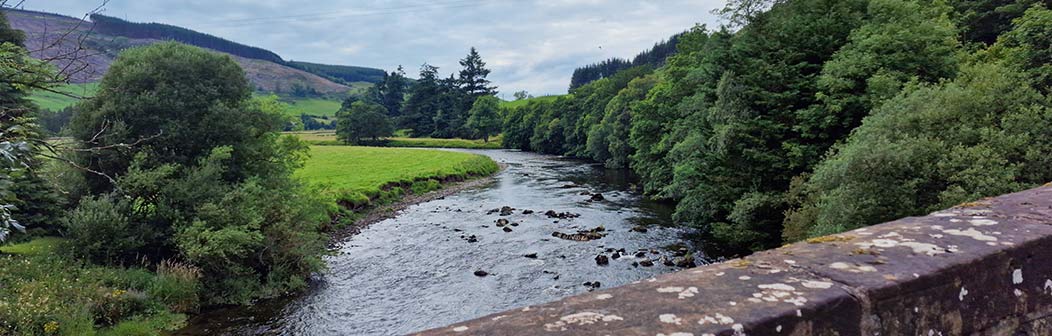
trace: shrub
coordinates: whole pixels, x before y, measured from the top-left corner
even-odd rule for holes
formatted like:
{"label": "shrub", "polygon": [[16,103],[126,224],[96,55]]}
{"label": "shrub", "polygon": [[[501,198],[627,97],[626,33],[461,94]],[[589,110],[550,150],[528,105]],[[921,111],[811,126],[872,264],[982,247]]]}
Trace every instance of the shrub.
{"label": "shrub", "polygon": [[110,196],[85,198],[63,221],[66,237],[70,240],[70,245],[76,254],[96,262],[115,262],[120,261],[132,255],[146,244],[139,226],[133,224],[127,214],[132,211],[128,201],[115,199]]}

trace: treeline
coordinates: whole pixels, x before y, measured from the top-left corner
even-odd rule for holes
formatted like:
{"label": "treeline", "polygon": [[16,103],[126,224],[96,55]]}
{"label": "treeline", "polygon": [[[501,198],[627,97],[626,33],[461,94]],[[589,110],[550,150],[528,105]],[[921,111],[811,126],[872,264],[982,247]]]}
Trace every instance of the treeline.
{"label": "treeline", "polygon": [[828,234],[935,210],[1052,181],[1052,111],[1050,107],[1052,19],[1048,1],[966,1],[888,0],[748,1],[731,1],[724,14],[743,25],[737,30],[696,27],[678,39],[676,52],[661,68],[634,67],[574,89],[571,94],[553,101],[532,101],[503,115],[505,147],[590,158],[612,167],[633,169],[642,179],[641,187],[649,197],[676,201],[675,222],[699,229],[711,248],[730,253],[764,249],[809,237]]}
{"label": "treeline", "polygon": [[378,83],[383,81],[386,73],[384,70],[372,68],[351,66],[331,65],[294,61],[289,61],[284,63],[289,66],[298,69],[324,77],[338,83],[347,84],[355,82],[359,82]]}
{"label": "treeline", "polygon": [[91,19],[95,24],[95,29],[100,33],[131,38],[144,38],[162,40],[170,40],[219,51],[247,58],[264,60],[276,63],[283,64],[284,60],[278,55],[265,49],[245,45],[207,34],[180,27],[158,23],[141,23],[129,22],[121,19],[98,14],[92,14]]}
{"label": "treeline", "polygon": [[499,102],[496,89],[487,78],[490,71],[475,48],[471,48],[468,55],[458,63],[463,67],[457,74],[442,78],[437,67],[426,64],[421,66],[418,79],[414,81],[408,79],[402,67],[385,75],[382,81],[362,94],[349,97],[337,115],[337,134],[343,140],[350,143],[359,143],[363,140],[375,140],[391,135],[395,129],[407,129],[411,137],[486,139],[499,132]]}
{"label": "treeline", "polygon": [[669,56],[675,52],[678,39],[683,33],[674,35],[667,40],[656,43],[652,48],[641,53],[634,57],[631,61],[619,58],[612,58],[578,68],[573,73],[570,85],[571,90],[599,79],[609,77],[620,71],[636,66],[649,65],[655,67],[661,66]]}

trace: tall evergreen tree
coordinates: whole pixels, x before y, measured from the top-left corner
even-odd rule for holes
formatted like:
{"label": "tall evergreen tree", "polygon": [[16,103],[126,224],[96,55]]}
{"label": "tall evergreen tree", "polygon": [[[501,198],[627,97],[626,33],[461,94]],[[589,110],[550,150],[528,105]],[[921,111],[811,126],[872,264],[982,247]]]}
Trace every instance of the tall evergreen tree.
{"label": "tall evergreen tree", "polygon": [[408,86],[408,81],[402,66],[398,66],[398,68],[385,76],[384,82],[378,86],[380,90],[379,94],[380,104],[387,109],[388,116],[395,118],[401,118],[403,114],[402,110],[405,100],[405,96]]}
{"label": "tall evergreen tree", "polygon": [[404,116],[400,127],[411,129],[410,135],[414,137],[419,137],[431,135],[435,130],[434,118],[440,106],[442,89],[439,84],[438,72],[438,68],[425,63],[421,67],[418,80],[413,84],[409,90],[409,97],[406,102],[403,111]]}
{"label": "tall evergreen tree", "polygon": [[496,86],[490,86],[491,82],[487,78],[491,71],[485,67],[486,63],[483,61],[476,48],[472,47],[468,55],[458,63],[464,68],[459,72],[459,79],[460,86],[465,93],[472,96],[469,104],[479,97],[486,95],[497,95]]}

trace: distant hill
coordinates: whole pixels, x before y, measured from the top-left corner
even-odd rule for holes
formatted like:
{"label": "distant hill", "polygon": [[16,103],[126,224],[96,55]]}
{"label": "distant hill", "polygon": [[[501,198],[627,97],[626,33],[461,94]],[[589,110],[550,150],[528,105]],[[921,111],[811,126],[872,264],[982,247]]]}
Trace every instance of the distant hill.
{"label": "distant hill", "polygon": [[670,37],[668,40],[661,41],[657,43],[651,48],[637,55],[631,60],[619,58],[612,58],[588,65],[575,69],[571,79],[570,90],[599,79],[611,76],[622,70],[641,65],[652,65],[656,68],[662,65],[668,57],[675,53],[678,39],[683,33],[679,33]]}
{"label": "distant hill", "polygon": [[[76,64],[53,64],[60,68],[85,68],[70,79],[75,83],[91,83],[99,80],[119,53],[125,49],[169,40],[173,40],[231,55],[245,70],[248,78],[258,91],[288,95],[343,94],[352,89],[351,84],[358,85],[362,82],[375,83],[379,81],[374,74],[379,73],[382,80],[383,70],[370,68],[322,65],[302,66],[300,62],[286,62],[277,54],[261,48],[253,47],[180,27],[157,23],[136,23],[101,15],[93,15],[90,21],[57,14],[13,9],[3,9],[13,28],[25,31],[27,38],[27,46],[35,57],[42,59],[75,52],[81,46],[88,50],[82,50]],[[82,42],[76,38],[85,37]]]}

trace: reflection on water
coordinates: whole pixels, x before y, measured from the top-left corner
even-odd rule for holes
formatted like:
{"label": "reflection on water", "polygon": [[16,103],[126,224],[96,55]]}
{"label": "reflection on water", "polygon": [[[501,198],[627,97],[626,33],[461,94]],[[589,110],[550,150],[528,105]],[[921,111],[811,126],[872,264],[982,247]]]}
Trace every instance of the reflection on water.
{"label": "reflection on water", "polygon": [[[513,308],[550,301],[589,290],[582,283],[599,281],[606,288],[676,270],[670,266],[632,267],[635,251],[645,248],[648,259],[659,256],[648,251],[679,242],[681,231],[660,226],[669,223],[670,209],[660,204],[646,201],[633,191],[631,179],[625,171],[608,170],[579,161],[522,152],[489,150],[477,151],[509,166],[488,185],[442,199],[411,206],[396,218],[376,223],[342,244],[337,255],[328,258],[329,271],[318,276],[305,294],[243,308],[223,309],[198,315],[180,335],[396,335],[441,326]],[[551,236],[554,231],[569,233],[603,226],[609,234],[601,239],[584,242],[562,240]],[[624,249],[630,253],[603,266],[596,265],[595,256],[610,249]],[[565,220],[549,219],[543,213],[548,210],[581,214],[579,218]],[[512,216],[502,217],[489,211],[506,205],[517,209]],[[493,223],[500,217],[517,224],[508,233]],[[606,200],[592,203],[584,192],[601,193]],[[651,225],[645,234],[629,230],[638,224]],[[473,275],[478,269],[490,273],[485,278]],[[534,214],[522,215],[524,209],[535,210]],[[535,253],[537,258],[523,257]]]}

